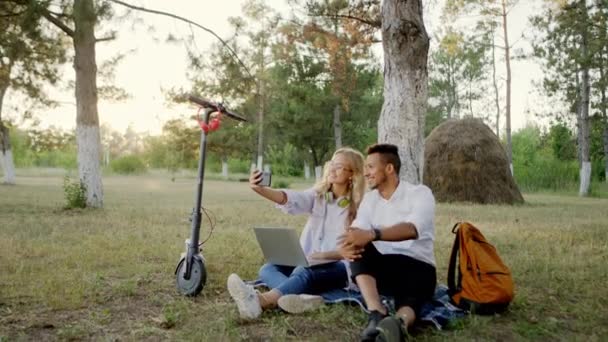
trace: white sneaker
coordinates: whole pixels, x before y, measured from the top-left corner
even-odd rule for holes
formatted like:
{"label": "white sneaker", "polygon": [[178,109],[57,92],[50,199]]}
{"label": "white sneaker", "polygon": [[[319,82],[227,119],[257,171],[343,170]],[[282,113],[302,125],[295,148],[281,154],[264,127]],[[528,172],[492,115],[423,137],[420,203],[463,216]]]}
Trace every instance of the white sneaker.
{"label": "white sneaker", "polygon": [[287,312],[292,314],[296,314],[305,312],[317,309],[324,305],[324,301],[323,297],[317,295],[301,294],[292,294],[281,296],[278,300],[278,306],[283,310]]}
{"label": "white sneaker", "polygon": [[228,278],[227,283],[227,287],[230,294],[237,306],[241,318],[244,319],[250,320],[258,318],[261,314],[262,310],[257,293],[252,286],[245,284],[237,274],[231,274]]}

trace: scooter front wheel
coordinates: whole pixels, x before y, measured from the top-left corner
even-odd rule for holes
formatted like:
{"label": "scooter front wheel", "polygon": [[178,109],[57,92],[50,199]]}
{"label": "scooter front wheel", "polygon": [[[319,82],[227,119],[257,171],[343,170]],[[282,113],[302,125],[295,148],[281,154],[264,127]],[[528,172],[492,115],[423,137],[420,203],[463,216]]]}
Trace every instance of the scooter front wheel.
{"label": "scooter front wheel", "polygon": [[176,285],[178,290],[182,295],[189,296],[196,296],[201,292],[206,282],[206,271],[204,263],[199,257],[194,257],[192,261],[192,266],[189,279],[185,279],[184,277],[186,270],[186,265],[185,258],[182,258],[179,263],[176,270]]}

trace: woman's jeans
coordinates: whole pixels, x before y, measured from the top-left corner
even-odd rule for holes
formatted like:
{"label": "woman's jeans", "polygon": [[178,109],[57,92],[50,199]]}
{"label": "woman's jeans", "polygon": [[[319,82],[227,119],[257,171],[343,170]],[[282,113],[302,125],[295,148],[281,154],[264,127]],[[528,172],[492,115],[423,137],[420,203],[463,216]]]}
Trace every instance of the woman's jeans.
{"label": "woman's jeans", "polygon": [[343,288],[348,286],[348,279],[346,267],[342,261],[329,263],[308,267],[297,266],[299,267],[283,266],[267,263],[260,268],[259,275],[261,279],[269,288],[278,290],[282,295],[293,294],[319,294],[329,290]]}

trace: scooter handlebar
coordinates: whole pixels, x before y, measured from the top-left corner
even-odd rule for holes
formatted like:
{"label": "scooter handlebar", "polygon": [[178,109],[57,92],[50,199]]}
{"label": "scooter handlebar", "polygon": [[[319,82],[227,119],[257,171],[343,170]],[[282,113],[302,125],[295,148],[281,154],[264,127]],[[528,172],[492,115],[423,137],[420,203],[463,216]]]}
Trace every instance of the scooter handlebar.
{"label": "scooter handlebar", "polygon": [[228,110],[221,104],[215,103],[211,101],[193,95],[189,95],[188,100],[199,105],[204,108],[209,108],[222,113],[233,119],[239,121],[246,122],[249,121],[240,115],[235,113]]}

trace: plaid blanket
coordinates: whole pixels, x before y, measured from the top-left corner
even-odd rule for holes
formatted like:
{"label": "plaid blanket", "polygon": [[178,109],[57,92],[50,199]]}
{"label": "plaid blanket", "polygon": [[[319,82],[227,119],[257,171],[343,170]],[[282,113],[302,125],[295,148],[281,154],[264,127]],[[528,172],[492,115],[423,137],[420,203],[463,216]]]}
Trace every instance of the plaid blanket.
{"label": "plaid blanket", "polygon": [[[450,303],[447,286],[443,285],[438,285],[435,290],[435,294],[432,300],[424,304],[421,309],[419,321],[423,324],[434,326],[436,329],[441,330],[448,326],[448,324],[466,315],[466,312],[458,308]],[[360,292],[346,289],[337,289],[320,294],[327,304],[345,303],[359,305],[363,311],[368,312]],[[394,313],[394,303],[392,297],[384,297],[382,298],[385,305]],[[259,280],[248,282],[256,288],[265,286],[265,284]]]}

